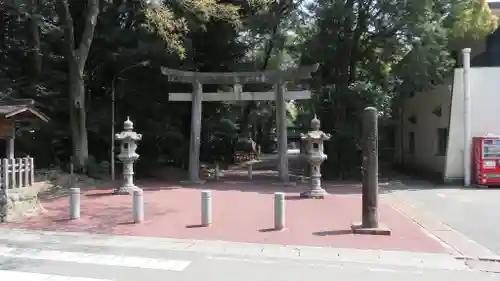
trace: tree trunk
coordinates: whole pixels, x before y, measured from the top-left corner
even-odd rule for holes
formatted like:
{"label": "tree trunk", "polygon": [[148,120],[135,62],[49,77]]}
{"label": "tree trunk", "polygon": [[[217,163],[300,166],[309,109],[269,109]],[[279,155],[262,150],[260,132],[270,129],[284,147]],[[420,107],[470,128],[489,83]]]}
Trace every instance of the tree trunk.
{"label": "tree trunk", "polygon": [[38,78],[42,70],[42,59],[40,51],[40,41],[39,18],[38,7],[39,3],[38,0],[30,0],[28,8],[30,14],[29,23],[28,21],[29,29],[29,43],[31,51],[31,66],[30,70],[34,78]]}
{"label": "tree trunk", "polygon": [[70,110],[70,121],[72,133],[73,145],[73,154],[76,158],[76,164],[84,167],[88,158],[88,143],[86,123],[86,109],[85,98],[84,73],[85,66],[88,56],[93,38],[99,12],[99,0],[88,0],[83,31],[80,38],[78,48],[75,48],[75,32],[73,20],[70,11],[68,0],[58,0],[58,13],[64,25],[64,36],[69,78]]}
{"label": "tree trunk", "polygon": [[84,85],[83,72],[79,71],[77,60],[74,56],[69,59],[70,68],[69,77],[70,97],[69,101],[70,113],[70,120],[73,142],[73,155],[76,157],[78,165],[83,166],[88,158],[88,143],[86,125],[85,89]]}

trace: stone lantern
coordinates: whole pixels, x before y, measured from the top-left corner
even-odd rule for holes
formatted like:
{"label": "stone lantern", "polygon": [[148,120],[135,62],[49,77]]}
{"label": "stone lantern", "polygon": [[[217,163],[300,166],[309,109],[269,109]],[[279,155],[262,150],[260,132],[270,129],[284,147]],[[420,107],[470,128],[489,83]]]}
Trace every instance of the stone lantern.
{"label": "stone lantern", "polygon": [[305,156],[311,167],[311,180],[309,189],[301,194],[301,197],[308,198],[315,198],[317,197],[322,198],[328,194],[321,186],[321,171],[320,173],[321,164],[327,159],[327,155],[324,152],[324,141],[330,139],[331,135],[324,132],[320,130],[320,120],[315,116],[311,123],[311,130],[306,134],[301,134],[301,139],[306,142],[306,147]]}
{"label": "stone lantern", "polygon": [[137,146],[137,142],[142,139],[142,135],[137,133],[133,131],[133,123],[127,116],[127,119],[124,123],[124,131],[120,132],[121,133],[115,135],[115,139],[121,142],[121,151],[117,157],[123,164],[123,185],[114,190],[114,194],[127,194],[131,192],[137,188],[134,184],[134,172],[133,168],[134,166],[134,162],[140,157],[136,152]]}

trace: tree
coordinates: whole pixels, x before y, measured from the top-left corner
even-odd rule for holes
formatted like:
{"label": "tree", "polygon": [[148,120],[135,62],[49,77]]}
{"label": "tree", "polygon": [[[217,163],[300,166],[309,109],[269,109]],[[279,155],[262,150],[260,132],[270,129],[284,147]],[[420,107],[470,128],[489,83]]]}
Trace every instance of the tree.
{"label": "tree", "polygon": [[70,116],[70,123],[72,134],[73,148],[73,152],[78,164],[84,166],[89,155],[86,121],[87,116],[85,98],[85,94],[84,73],[85,67],[93,39],[99,13],[99,0],[88,0],[85,9],[85,17],[83,25],[83,32],[80,34],[75,34],[75,24],[68,0],[57,0],[58,8],[58,13],[63,25],[64,31],[65,57],[67,62],[68,72],[68,91],[70,98],[69,112]]}
{"label": "tree", "polygon": [[[450,39],[456,38],[456,30],[461,29],[460,34],[476,34],[481,37],[496,29],[496,20],[481,0],[412,1],[338,0],[320,0],[311,3],[309,9],[314,18],[313,24],[309,25],[308,38],[302,46],[302,62],[320,62],[321,66],[312,84],[316,94],[316,101],[312,109],[321,117],[324,130],[333,133],[333,137],[328,148],[329,159],[325,164],[333,177],[346,177],[359,176],[360,152],[361,113],[365,106],[376,106],[384,117],[390,117],[393,99],[399,96],[402,89],[417,91],[432,83],[439,83],[452,66],[449,50]],[[465,20],[466,24],[460,24]]]}
{"label": "tree", "polygon": [[[112,80],[116,80],[116,118],[121,121],[129,115],[144,136],[139,147],[142,160],[138,162],[138,171],[151,171],[159,163],[180,166],[186,159],[191,107],[187,104],[168,101],[167,92],[190,92],[190,86],[167,82],[158,69],[158,65],[197,71],[251,71],[320,62],[321,67],[312,81],[297,81],[297,85],[309,83],[314,95],[312,100],[293,103],[295,113],[289,117],[298,125],[307,128],[314,112],[321,118],[324,130],[335,135],[328,147],[329,160],[326,164],[324,176],[349,177],[358,176],[360,115],[365,105],[376,105],[383,118],[391,118],[404,94],[439,82],[454,64],[447,46],[458,36],[484,36],[496,26],[496,19],[488,10],[484,0],[400,1],[353,0],[281,1],[258,0],[246,1],[214,0],[136,1],[114,0],[99,1],[39,0],[9,0],[20,5],[0,5],[1,40],[0,44],[0,96],[16,98],[34,97],[40,106],[53,120],[48,124],[17,138],[20,149],[24,149],[45,165],[67,161],[70,155],[76,155],[79,163],[85,163],[87,157],[101,161],[109,159],[110,133],[110,92]],[[241,131],[251,132],[260,144],[270,141],[274,125],[274,105],[266,102],[236,104],[220,102],[211,102],[203,105],[202,147],[209,148],[201,154],[211,159],[210,141],[220,121],[225,119],[236,124]],[[246,85],[245,91],[264,91],[270,89],[260,85]],[[205,85],[205,91],[217,91],[232,85]],[[152,62],[150,66],[121,70],[145,60]]]}

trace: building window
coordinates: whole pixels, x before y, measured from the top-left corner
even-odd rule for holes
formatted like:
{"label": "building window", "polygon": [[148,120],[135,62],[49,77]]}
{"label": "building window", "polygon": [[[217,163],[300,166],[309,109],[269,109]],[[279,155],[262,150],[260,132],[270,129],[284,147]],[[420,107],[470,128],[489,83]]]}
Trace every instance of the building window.
{"label": "building window", "polygon": [[415,153],[415,134],[414,132],[410,132],[409,135],[409,153],[410,155],[414,155]]}
{"label": "building window", "polygon": [[417,124],[417,119],[415,115],[413,115],[409,117],[408,120],[411,124]]}
{"label": "building window", "polygon": [[432,113],[438,117],[441,117],[442,115],[442,106],[440,105],[436,107],[432,112]]}
{"label": "building window", "polygon": [[437,131],[437,151],[436,155],[441,156],[445,156],[446,154],[447,145],[448,139],[448,128],[438,128]]}

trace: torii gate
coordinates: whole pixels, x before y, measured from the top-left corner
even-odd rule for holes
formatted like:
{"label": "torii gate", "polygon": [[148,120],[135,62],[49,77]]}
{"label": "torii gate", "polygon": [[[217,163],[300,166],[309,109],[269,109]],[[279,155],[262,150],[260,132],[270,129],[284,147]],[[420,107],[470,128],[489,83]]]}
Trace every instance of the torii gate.
{"label": "torii gate", "polygon": [[[312,73],[316,71],[319,65],[315,65],[307,66],[280,71],[234,72],[202,72],[184,71],[163,67],[161,68],[162,74],[168,76],[168,82],[191,83],[193,87],[192,93],[169,93],[169,101],[192,101],[191,133],[190,138],[189,156],[188,179],[185,183],[190,184],[204,183],[200,180],[199,173],[200,140],[201,132],[202,106],[202,101],[237,101],[260,100],[276,100],[276,120],[278,136],[279,174],[281,179],[285,184],[289,182],[287,147],[286,108],[285,100],[311,99],[311,91],[287,91],[285,87],[285,83],[293,80],[310,78]],[[256,83],[271,84],[275,84],[275,92],[242,92],[242,85],[247,84],[258,84]],[[203,93],[203,84],[217,84],[234,85],[234,92],[207,93]]]}

